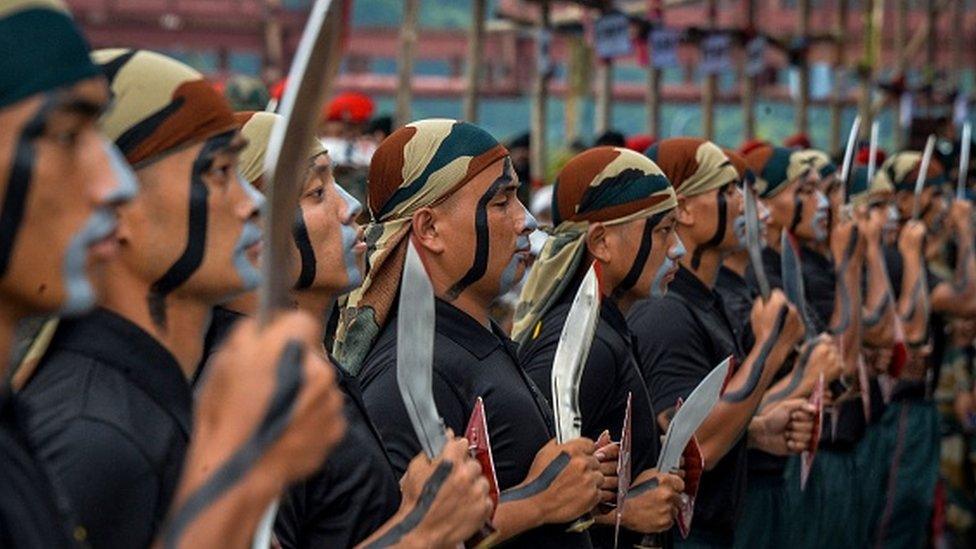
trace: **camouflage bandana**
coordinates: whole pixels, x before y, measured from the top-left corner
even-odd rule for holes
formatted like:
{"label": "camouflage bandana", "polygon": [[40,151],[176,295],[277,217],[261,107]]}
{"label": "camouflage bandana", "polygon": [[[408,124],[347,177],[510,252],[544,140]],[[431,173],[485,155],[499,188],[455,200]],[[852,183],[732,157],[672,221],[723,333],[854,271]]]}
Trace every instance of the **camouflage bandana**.
{"label": "camouflage bandana", "polygon": [[366,230],[368,272],[362,285],[350,293],[341,312],[335,340],[334,353],[340,363],[354,376],[358,373],[367,354],[388,318],[398,291],[413,214],[421,208],[436,206],[489,166],[508,155],[508,151],[489,134],[475,125],[448,119],[429,119],[412,123],[396,131],[380,144],[371,161],[367,186],[368,204],[372,219]]}
{"label": "camouflage bandana", "polygon": [[[915,151],[903,151],[889,157],[881,166],[876,177],[880,183],[889,185],[896,191],[904,191],[913,192],[920,167],[922,153]],[[933,156],[928,167],[924,186],[940,186],[947,182],[943,165]]]}
{"label": "camouflage bandana", "polygon": [[545,314],[557,302],[579,268],[586,254],[585,239],[590,222],[601,222],[608,226],[619,225],[671,210],[677,205],[676,195],[667,178],[656,164],[644,156],[628,149],[609,147],[598,147],[584,152],[571,159],[561,171],[555,183],[552,208],[555,228],[546,242],[525,283],[516,310],[512,338],[521,344],[528,340]]}

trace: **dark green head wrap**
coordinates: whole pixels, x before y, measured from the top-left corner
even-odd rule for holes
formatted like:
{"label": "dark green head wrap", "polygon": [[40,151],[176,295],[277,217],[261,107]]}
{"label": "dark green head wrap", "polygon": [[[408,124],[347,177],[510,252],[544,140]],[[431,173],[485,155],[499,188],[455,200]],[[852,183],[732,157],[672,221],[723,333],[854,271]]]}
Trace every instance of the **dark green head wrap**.
{"label": "dark green head wrap", "polygon": [[0,88],[0,108],[8,106],[40,92],[67,86],[79,81],[101,75],[97,67],[93,64],[88,55],[89,47],[62,3],[55,0],[0,0]]}

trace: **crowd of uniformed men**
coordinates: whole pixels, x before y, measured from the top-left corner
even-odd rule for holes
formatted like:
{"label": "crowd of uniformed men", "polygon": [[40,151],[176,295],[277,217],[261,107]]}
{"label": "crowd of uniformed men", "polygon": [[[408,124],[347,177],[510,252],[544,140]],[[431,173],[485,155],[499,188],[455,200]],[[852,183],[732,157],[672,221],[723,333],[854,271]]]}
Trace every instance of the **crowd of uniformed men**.
{"label": "crowd of uniformed men", "polygon": [[[540,228],[516,196],[519,183],[506,148],[476,125],[452,120],[421,120],[398,129],[380,144],[369,166],[366,212],[332,177],[329,152],[317,144],[306,152],[294,229],[293,311],[259,328],[253,319],[260,269],[265,151],[279,114],[234,111],[198,72],[157,52],[127,49],[90,50],[66,10],[54,0],[1,0],[0,20],[0,352],[4,382],[0,400],[0,547],[239,547],[249,544],[267,507],[280,496],[272,542],[283,547],[454,547],[472,537],[490,517],[498,543],[519,547],[920,547],[928,542],[938,473],[939,423],[931,392],[945,356],[972,343],[976,287],[972,204],[943,189],[950,167],[930,161],[919,196],[913,192],[922,161],[919,151],[893,153],[870,178],[860,165],[845,183],[826,153],[753,142],[733,151],[696,137],[664,139],[642,153],[604,145],[572,157],[555,179],[546,243],[533,255],[529,236]],[[398,296],[409,241],[418,249],[436,294],[433,394],[451,440],[433,461],[423,454],[396,385],[397,352]],[[599,322],[579,388],[583,438],[556,443],[549,395],[553,358],[576,290],[591,262],[601,266]],[[678,404],[728,355],[735,359],[723,393],[695,434],[703,464],[689,532],[674,526],[679,507],[686,512],[693,470],[655,470],[662,436]],[[461,437],[477,398],[483,399],[500,496],[492,499],[481,467]],[[632,423],[630,493],[617,508],[619,439],[629,401]],[[762,231],[761,276],[746,247],[745,193],[755,192]],[[505,334],[489,317],[495,298],[520,287],[513,328]],[[819,447],[804,486],[801,455],[819,434]],[[565,525],[590,512],[597,523],[582,532],[568,532]],[[781,289],[802,280],[803,311]],[[269,426],[264,412],[289,400],[294,406]],[[783,253],[799,254],[801,273],[783,270]],[[302,382],[282,389],[281,370],[298,370]],[[823,416],[810,396],[825,384]],[[774,288],[762,297],[760,277]]]}

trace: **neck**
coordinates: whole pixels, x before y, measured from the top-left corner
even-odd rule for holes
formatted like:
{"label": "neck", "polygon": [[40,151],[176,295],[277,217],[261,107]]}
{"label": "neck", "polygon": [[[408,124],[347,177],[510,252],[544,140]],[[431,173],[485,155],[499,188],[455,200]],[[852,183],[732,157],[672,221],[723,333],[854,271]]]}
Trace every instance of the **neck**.
{"label": "neck", "polygon": [[323,353],[327,352],[324,346],[328,319],[337,298],[338,294],[328,291],[303,291],[293,294],[297,303],[297,308],[313,317],[317,323],[318,331],[318,340],[322,345],[321,349]]}
{"label": "neck", "polygon": [[490,328],[489,304],[485,304],[473,296],[467,291],[462,292],[458,297],[452,300],[448,299],[445,288],[442,292],[435,289],[435,295],[439,298],[449,302],[455,307],[469,315],[486,328]]}
{"label": "neck", "polygon": [[726,257],[723,262],[724,266],[744,278],[749,262],[748,251],[738,251]]}
{"label": "neck", "polygon": [[249,316],[255,316],[258,311],[258,305],[259,299],[258,292],[252,291],[237,297],[221,305],[226,309]]}
{"label": "neck", "polygon": [[781,245],[781,241],[783,229],[782,227],[775,226],[767,226],[767,245],[778,253],[782,254]]}
{"label": "neck", "polygon": [[0,379],[6,379],[7,372],[11,369],[12,352],[12,348],[15,331],[22,317],[20,314],[15,313],[4,307],[0,307]]}
{"label": "neck", "polygon": [[[619,284],[620,280],[610,280],[610,277],[604,275],[600,280],[600,289],[602,296],[602,300],[612,300],[624,315],[625,315],[632,305],[644,297],[635,295],[632,289],[622,293],[618,296],[614,296],[614,290]],[[604,265],[604,274],[609,270]],[[587,264],[593,260],[590,258]]]}
{"label": "neck", "polygon": [[212,304],[189,296],[180,296],[177,292],[166,297],[166,327],[162,328],[156,325],[150,314],[147,300],[150,284],[136,278],[120,266],[108,269],[101,305],[136,325],[152,336],[174,356],[187,380],[194,376],[202,354],[205,334],[210,322]]}
{"label": "neck", "polygon": [[[710,248],[702,252],[700,256],[700,262],[696,270],[691,265],[695,250],[699,246],[704,245],[701,243],[696,243],[694,247],[688,247],[687,252],[679,261],[681,265],[694,275],[704,284],[710,289],[714,288],[719,268],[722,263],[722,255],[720,250],[716,248]],[[686,242],[686,247],[689,240],[681,239]]]}

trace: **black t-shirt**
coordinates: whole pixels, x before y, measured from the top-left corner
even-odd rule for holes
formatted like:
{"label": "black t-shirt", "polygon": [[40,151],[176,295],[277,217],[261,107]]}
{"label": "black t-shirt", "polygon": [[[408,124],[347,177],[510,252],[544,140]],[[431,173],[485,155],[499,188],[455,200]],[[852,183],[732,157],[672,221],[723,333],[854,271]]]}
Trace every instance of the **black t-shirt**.
{"label": "black t-shirt", "polygon": [[174,357],[157,340],[131,322],[107,310],[98,309],[79,319],[62,321],[34,376],[18,396],[19,411],[32,446],[50,469],[53,480],[64,491],[92,546],[101,548],[148,546],[165,517],[179,478],[192,424],[192,400],[190,387]]}
{"label": "black t-shirt", "polygon": [[[826,330],[833,314],[836,291],[836,276],[833,264],[828,258],[817,252],[805,247],[800,250],[805,291],[810,316],[818,333]],[[825,408],[823,419],[823,428],[821,436],[821,446],[826,449],[849,450],[863,437],[866,425],[862,402],[859,397],[842,402],[837,408]],[[843,386],[835,384],[836,394],[843,390]],[[858,303],[851,306],[862,306]],[[836,433],[833,427],[836,422]],[[835,421],[834,413],[838,414]]]}
{"label": "black t-shirt", "polygon": [[[366,539],[396,513],[400,503],[399,485],[376,429],[367,416],[357,380],[346,373],[330,355],[339,387],[345,395],[344,410],[347,422],[346,432],[339,444],[332,450],[321,469],[304,481],[290,487],[281,501],[274,527],[275,537],[285,549],[297,548],[351,547]],[[234,324],[245,315],[218,306],[214,313],[208,333],[205,355],[211,355],[229,334]]]}
{"label": "black t-shirt", "polygon": [[[483,398],[499,488],[503,491],[524,482],[537,452],[553,437],[551,412],[544,397],[518,365],[514,346],[494,325],[491,332],[465,313],[439,298],[436,305],[433,377],[433,391],[437,408],[446,425],[458,435],[463,435],[477,397]],[[396,337],[398,317],[389,320],[366,359],[359,377],[369,417],[375,422],[397,474],[402,475],[411,459],[422,450],[406,412],[396,381]],[[565,525],[547,525],[522,534],[511,541],[514,546],[537,547],[590,547],[589,535],[565,533]]]}
{"label": "black t-shirt", "polygon": [[19,428],[11,394],[7,387],[0,391],[0,547],[51,548],[68,548],[77,546],[72,540],[66,511],[67,503],[58,498],[45,472],[39,467],[40,462],[30,449]]}
{"label": "black t-shirt", "polygon": [[[636,362],[631,335],[625,319],[613,300],[604,298],[594,338],[583,373],[579,390],[579,398],[582,417],[582,435],[595,441],[604,430],[608,430],[614,440],[619,440],[625,415],[628,393],[632,394],[632,470],[634,478],[644,470],[655,466],[660,443],[655,414],[642,376]],[[551,399],[551,384],[552,364],[561,333],[575,293],[575,287],[565,292],[565,297],[543,317],[537,336],[524,344],[518,353],[522,367],[544,395]],[[595,526],[590,532],[594,547],[613,547],[613,528]],[[628,547],[640,541],[642,535],[622,530],[620,546]]]}
{"label": "black t-shirt", "polygon": [[[678,398],[687,398],[701,380],[731,354],[740,362],[745,356],[736,338],[721,298],[685,268],[681,266],[665,297],[641,301],[634,306],[627,319],[637,344],[639,364],[647,384],[653,407],[658,413],[674,407]],[[717,543],[731,544],[745,489],[747,466],[746,436],[741,437],[713,469],[703,474],[696,503],[694,529],[697,535]]]}
{"label": "black t-shirt", "polygon": [[755,339],[750,320],[752,308],[758,292],[748,285],[747,279],[727,267],[721,266],[716,281],[715,290],[722,299],[728,318],[733,321],[732,328],[742,349],[751,349],[754,344]]}

